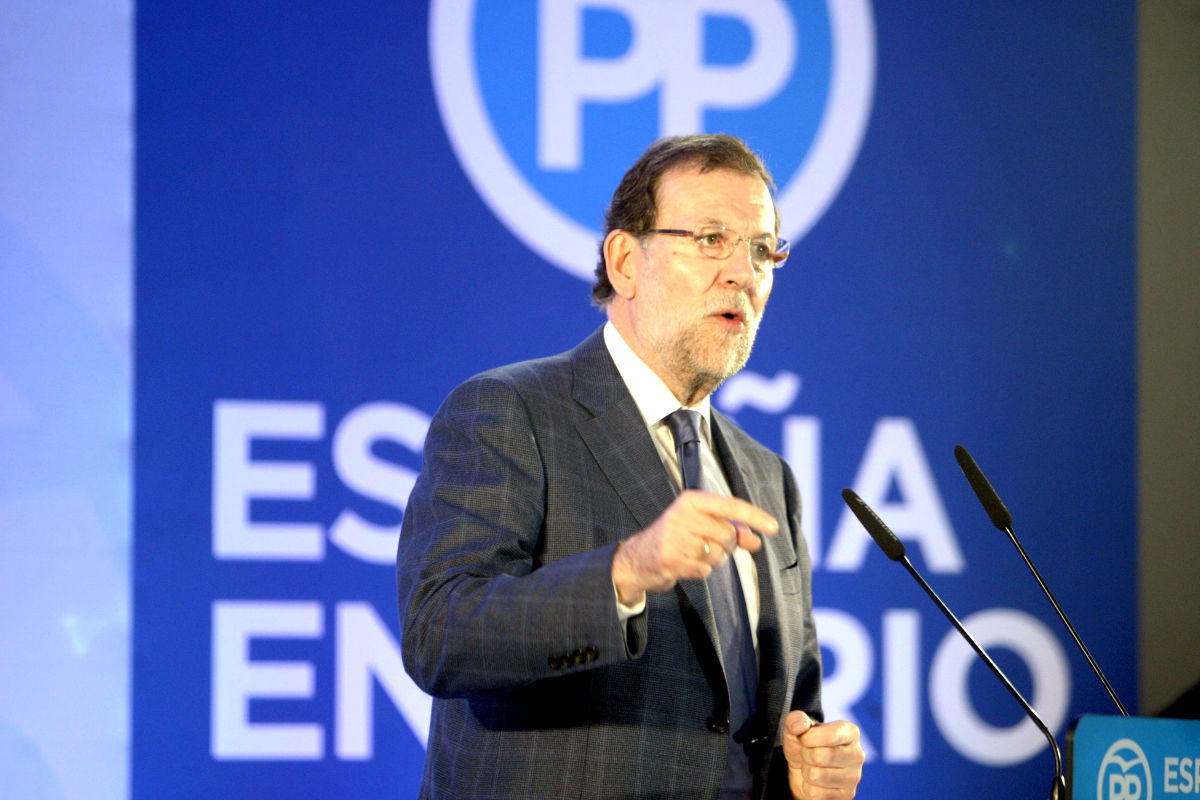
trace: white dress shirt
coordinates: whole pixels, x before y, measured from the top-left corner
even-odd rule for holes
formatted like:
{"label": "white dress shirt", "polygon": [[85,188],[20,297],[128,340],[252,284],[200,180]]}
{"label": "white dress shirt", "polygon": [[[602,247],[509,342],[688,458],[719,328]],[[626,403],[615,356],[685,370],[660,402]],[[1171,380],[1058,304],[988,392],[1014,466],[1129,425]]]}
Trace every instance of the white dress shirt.
{"label": "white dress shirt", "polygon": [[[633,351],[610,320],[604,327],[603,334],[605,345],[643,418],[665,467],[678,488],[682,485],[679,465],[673,436],[665,421],[666,417],[683,406],[658,375]],[[711,431],[711,406],[709,396],[705,397],[688,410],[698,411],[702,417],[700,454],[702,471],[719,493],[732,496],[723,468],[714,450]],[[734,556],[752,634],[757,649],[757,625],[759,614],[758,580],[756,568],[750,552],[738,546]],[[641,613],[645,606],[644,602],[635,606],[624,606],[618,601],[618,615],[624,620]]]}

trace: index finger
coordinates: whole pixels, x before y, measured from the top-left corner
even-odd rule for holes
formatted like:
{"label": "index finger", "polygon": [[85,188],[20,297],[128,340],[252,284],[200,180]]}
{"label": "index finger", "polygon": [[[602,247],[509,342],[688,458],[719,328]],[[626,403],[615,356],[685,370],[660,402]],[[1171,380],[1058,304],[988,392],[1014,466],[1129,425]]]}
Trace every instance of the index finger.
{"label": "index finger", "polygon": [[735,523],[741,523],[761,533],[774,536],[778,531],[779,525],[775,518],[764,510],[740,498],[703,492],[692,491],[687,493],[693,508],[701,512]]}

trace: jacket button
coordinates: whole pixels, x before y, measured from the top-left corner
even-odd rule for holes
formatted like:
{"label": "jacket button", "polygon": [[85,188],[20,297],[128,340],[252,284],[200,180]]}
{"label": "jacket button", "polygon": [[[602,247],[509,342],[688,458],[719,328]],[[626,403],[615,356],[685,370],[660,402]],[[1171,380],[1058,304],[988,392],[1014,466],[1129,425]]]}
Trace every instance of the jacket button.
{"label": "jacket button", "polygon": [[726,734],[729,730],[729,724],[728,720],[721,720],[714,717],[709,717],[706,721],[706,725],[709,731],[720,734]]}

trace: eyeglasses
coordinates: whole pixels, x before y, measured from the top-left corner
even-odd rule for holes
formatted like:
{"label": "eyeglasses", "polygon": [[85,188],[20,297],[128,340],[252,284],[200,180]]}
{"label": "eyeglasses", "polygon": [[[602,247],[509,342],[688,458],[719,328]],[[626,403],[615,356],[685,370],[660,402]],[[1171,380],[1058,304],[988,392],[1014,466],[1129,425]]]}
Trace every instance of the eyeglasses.
{"label": "eyeglasses", "polygon": [[752,263],[756,269],[778,268],[787,260],[790,250],[790,244],[787,240],[767,234],[747,238],[723,226],[705,226],[694,231],[679,229],[651,229],[646,233],[689,237],[693,239],[700,253],[709,258],[723,260],[730,257],[739,243],[746,241]]}

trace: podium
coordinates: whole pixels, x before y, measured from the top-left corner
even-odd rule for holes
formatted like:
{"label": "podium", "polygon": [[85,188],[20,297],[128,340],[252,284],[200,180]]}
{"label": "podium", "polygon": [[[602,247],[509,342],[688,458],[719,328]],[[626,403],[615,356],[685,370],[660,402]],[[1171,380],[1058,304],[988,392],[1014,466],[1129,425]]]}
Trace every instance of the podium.
{"label": "podium", "polygon": [[1157,718],[1085,715],[1077,720],[1067,734],[1067,787],[1069,800],[1186,800],[1190,797],[1200,800],[1200,721]]}

